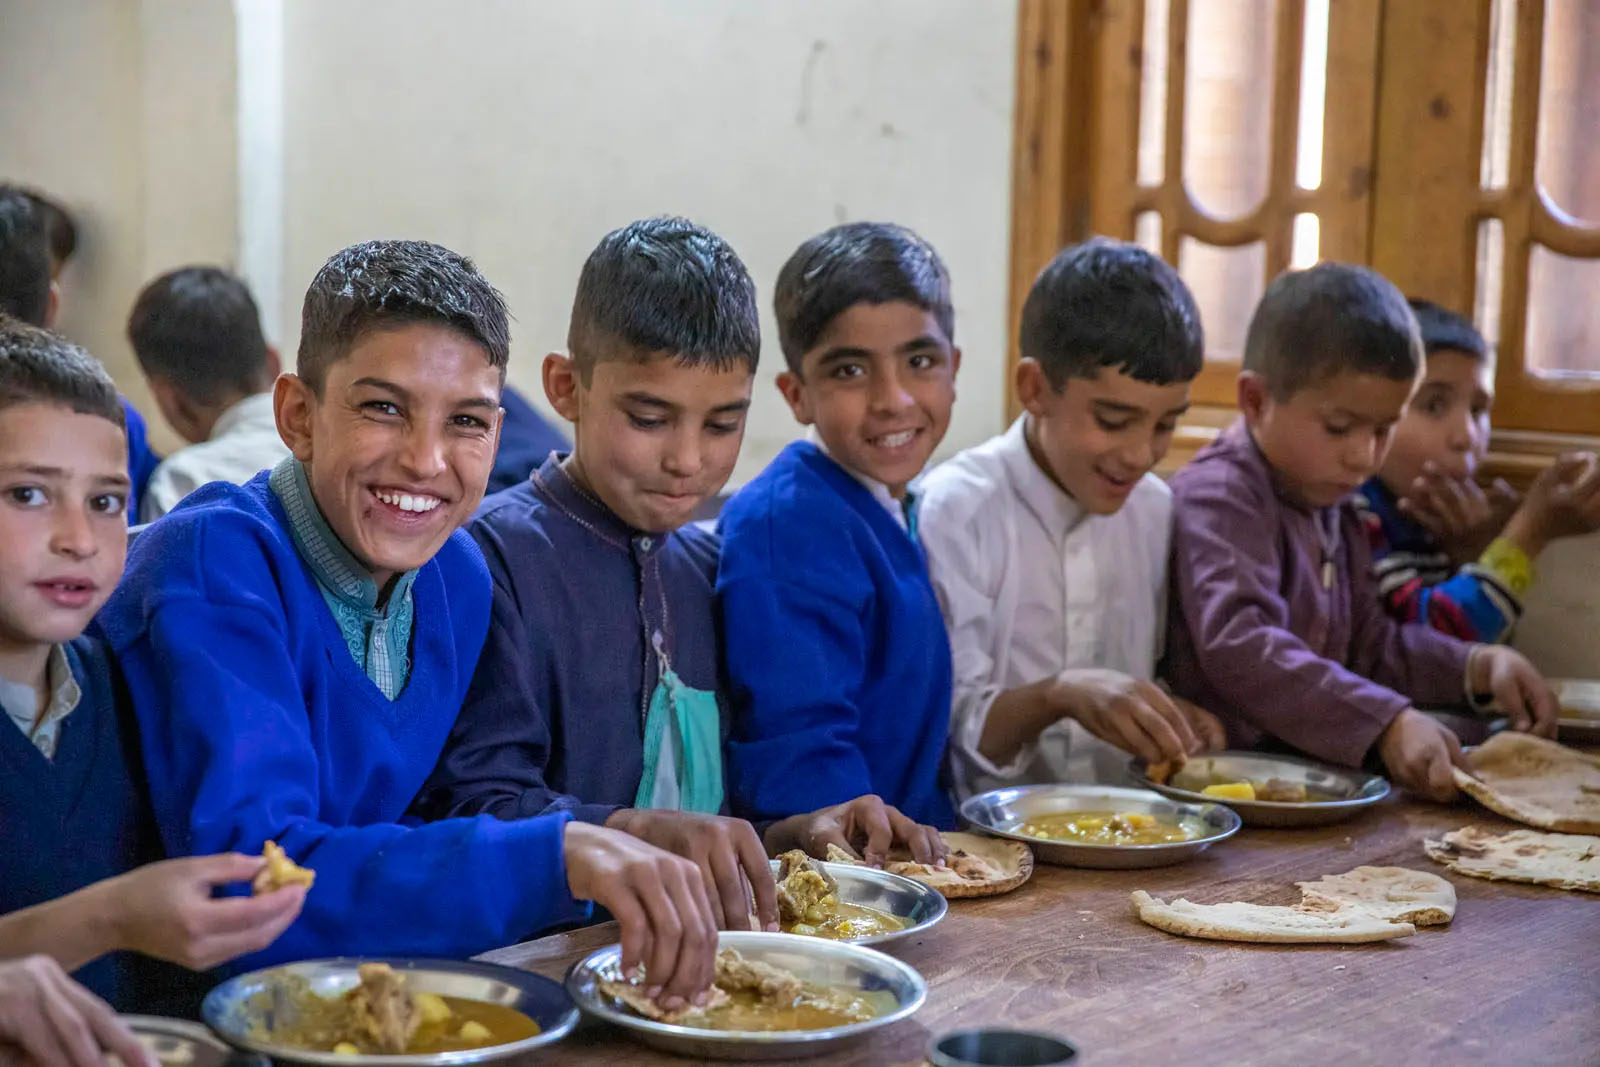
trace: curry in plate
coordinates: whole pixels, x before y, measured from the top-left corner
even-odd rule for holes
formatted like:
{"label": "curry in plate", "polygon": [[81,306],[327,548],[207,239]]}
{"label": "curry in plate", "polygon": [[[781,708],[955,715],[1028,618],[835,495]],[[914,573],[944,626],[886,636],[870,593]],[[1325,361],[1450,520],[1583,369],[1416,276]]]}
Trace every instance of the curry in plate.
{"label": "curry in plate", "polygon": [[799,849],[780,855],[777,889],[781,928],[782,932],[847,941],[901,931],[909,925],[906,920],[877,909],[841,901],[837,882],[824,867]]}

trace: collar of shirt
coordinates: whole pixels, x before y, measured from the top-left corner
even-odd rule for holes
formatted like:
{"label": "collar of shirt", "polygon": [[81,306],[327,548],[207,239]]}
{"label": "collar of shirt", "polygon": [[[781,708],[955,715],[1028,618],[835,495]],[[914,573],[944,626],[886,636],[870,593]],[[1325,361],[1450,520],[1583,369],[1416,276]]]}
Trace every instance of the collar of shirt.
{"label": "collar of shirt", "polygon": [[82,694],[63,647],[59,644],[52,647],[48,657],[46,683],[50,691],[50,697],[43,715],[37,715],[37,693],[31,686],[0,677],[0,702],[13,722],[47,759],[53,757],[59,734],[60,723],[79,705]]}
{"label": "collar of shirt", "polygon": [[404,572],[396,577],[384,611],[377,608],[380,590],[371,575],[345,547],[325,520],[313,496],[302,464],[291,456],[274,468],[269,478],[270,486],[281,502],[289,518],[291,536],[299,553],[306,562],[318,584],[350,608],[368,613],[380,618],[392,612],[401,601],[409,602],[416,571]]}
{"label": "collar of shirt", "polygon": [[265,392],[249,396],[226,409],[216,420],[207,440],[215,440],[239,430],[255,430],[268,428],[276,432],[276,421],[272,392]]}
{"label": "collar of shirt", "polygon": [[1031,452],[1026,437],[1025,427],[1027,416],[1023,415],[1016,420],[1003,437],[999,455],[1019,499],[1058,543],[1089,516],[1084,509],[1042,469]]}
{"label": "collar of shirt", "polygon": [[599,499],[576,482],[566,468],[565,463],[570,453],[553,452],[532,475],[535,491],[551,505],[601,541],[642,561],[660,552],[672,532],[640,531],[626,524]]}
{"label": "collar of shirt", "polygon": [[894,497],[886,484],[861,473],[835,458],[813,426],[808,429],[807,439],[851,477],[866,488],[903,529],[915,536],[915,514],[917,493],[908,485],[903,501]]}

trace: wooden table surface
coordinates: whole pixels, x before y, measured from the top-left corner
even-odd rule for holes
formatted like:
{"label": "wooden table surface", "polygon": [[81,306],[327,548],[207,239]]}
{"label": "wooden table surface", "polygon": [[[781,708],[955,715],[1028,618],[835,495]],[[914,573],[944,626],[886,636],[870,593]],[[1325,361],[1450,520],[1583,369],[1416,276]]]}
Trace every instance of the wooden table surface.
{"label": "wooden table surface", "polygon": [[[1456,876],[1426,858],[1421,840],[1474,822],[1500,831],[1514,825],[1467,801],[1449,807],[1391,798],[1355,819],[1326,829],[1246,829],[1187,864],[1143,871],[1091,871],[1040,865],[1030,883],[1007,896],[952,903],[947,919],[923,936],[889,946],[928,979],[929,999],[916,1016],[879,1031],[853,1049],[816,1061],[846,1064],[920,1064],[931,1036],[956,1028],[1003,1024],[1050,1031],[1074,1041],[1091,1067],[1118,1064],[1600,1064],[1600,896]],[[1455,923],[1386,944],[1344,946],[1248,945],[1180,938],[1143,925],[1130,912],[1132,889],[1207,903],[1236,900],[1288,904],[1299,900],[1292,883],[1364,864],[1406,866],[1447,875],[1460,900]],[[586,1021],[570,1037],[536,1056],[539,1064],[603,1063],[614,1066],[687,1063],[632,1042],[621,1030]],[[559,979],[571,963],[616,938],[609,924],[505,948],[484,957]]]}

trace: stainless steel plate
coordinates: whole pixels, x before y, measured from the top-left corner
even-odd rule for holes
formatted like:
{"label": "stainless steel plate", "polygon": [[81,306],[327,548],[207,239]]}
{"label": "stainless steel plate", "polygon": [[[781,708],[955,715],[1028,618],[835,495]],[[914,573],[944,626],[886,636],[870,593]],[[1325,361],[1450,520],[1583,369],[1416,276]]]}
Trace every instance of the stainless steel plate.
{"label": "stainless steel plate", "polygon": [[[961,805],[960,816],[968,825],[987,833],[1028,843],[1040,860],[1060,865],[1104,869],[1129,869],[1162,866],[1186,861],[1239,830],[1240,817],[1228,808],[1207,799],[1195,804],[1179,803],[1147,790],[1100,785],[1041,784],[1000,789],[970,797]],[[1208,832],[1202,837],[1182,842],[1136,845],[1095,844],[1045,839],[1017,832],[1017,827],[1034,817],[1070,811],[1111,811],[1150,814],[1173,819],[1187,818],[1200,821]]]}
{"label": "stainless steel plate", "polygon": [[[871,867],[825,862],[819,864],[838,882],[840,900],[845,903],[877,909],[909,922],[904,930],[850,940],[853,945],[883,945],[926,931],[943,919],[948,909],[946,898],[936,890],[912,879]],[[779,864],[776,860],[771,863],[774,876],[778,873]]]}
{"label": "stainless steel plate", "polygon": [[1137,759],[1129,764],[1129,774],[1141,785],[1174,799],[1193,802],[1214,802],[1235,809],[1246,825],[1274,827],[1314,826],[1335,823],[1351,817],[1385,798],[1391,790],[1388,781],[1382,777],[1289,756],[1252,752],[1226,751],[1194,757],[1183,771],[1195,770],[1223,780],[1261,780],[1280,778],[1334,796],[1336,800],[1313,802],[1280,802],[1231,800],[1152,781],[1147,777],[1145,760]]}
{"label": "stainless steel plate", "polygon": [[[286,964],[235,977],[209,992],[201,1008],[205,1022],[231,1045],[266,1055],[275,1061],[342,1067],[415,1067],[479,1063],[516,1055],[562,1039],[577,1023],[578,1013],[559,984],[542,976],[493,964],[454,960],[336,958]],[[333,998],[359,984],[358,967],[363,962],[384,962],[406,976],[409,990],[490,1002],[523,1012],[539,1025],[540,1033],[525,1040],[477,1049],[414,1055],[347,1055],[302,1049],[277,1043],[272,1035],[276,1014],[275,997],[307,991]]]}
{"label": "stainless steel plate", "polygon": [[886,991],[894,996],[897,1008],[869,1021],[823,1030],[767,1032],[717,1031],[652,1021],[630,1012],[599,990],[600,981],[619,976],[621,947],[614,945],[597,951],[572,966],[566,978],[566,989],[583,1013],[624,1028],[647,1045],[684,1056],[744,1061],[799,1058],[820,1055],[858,1041],[868,1033],[908,1017],[920,1008],[926,997],[926,982],[914,968],[881,952],[851,943],[777,933],[751,932],[721,932],[719,947],[735,949],[747,958],[781,967],[814,984],[868,991]]}
{"label": "stainless steel plate", "polygon": [[165,1067],[267,1067],[267,1059],[258,1054],[236,1050],[198,1023],[158,1016],[122,1015],[121,1019],[145,1048]]}

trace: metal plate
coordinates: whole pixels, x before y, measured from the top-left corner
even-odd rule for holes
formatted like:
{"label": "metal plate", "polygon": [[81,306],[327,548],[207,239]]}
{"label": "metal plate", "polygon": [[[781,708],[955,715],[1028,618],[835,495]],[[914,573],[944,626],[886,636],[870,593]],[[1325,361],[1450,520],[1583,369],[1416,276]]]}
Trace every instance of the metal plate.
{"label": "metal plate", "polygon": [[[926,931],[943,919],[948,909],[946,898],[936,890],[912,879],[871,867],[817,861],[838,884],[839,898],[842,902],[876,909],[909,922],[907,929],[850,940],[851,944],[880,946]],[[772,868],[775,878],[781,864],[774,859]]]}
{"label": "metal plate", "polygon": [[1192,758],[1189,765],[1203,768],[1209,763],[1212,776],[1232,780],[1281,778],[1341,798],[1325,802],[1280,802],[1232,800],[1152,782],[1147,776],[1145,761],[1139,758],[1129,764],[1129,773],[1139,784],[1174,799],[1193,802],[1215,802],[1236,810],[1246,825],[1274,827],[1318,826],[1339,822],[1384,799],[1390,792],[1389,782],[1382,777],[1289,756],[1244,751],[1225,751]]}
{"label": "metal plate", "polygon": [[[205,1022],[231,1045],[267,1055],[275,1061],[343,1067],[414,1067],[478,1063],[505,1058],[560,1040],[576,1025],[578,1014],[560,984],[539,975],[493,964],[454,960],[336,958],[287,964],[238,976],[210,991],[201,1008]],[[425,1054],[387,1055],[375,1054],[345,1055],[279,1045],[271,1039],[275,991],[305,991],[328,997],[337,997],[359,984],[358,965],[381,961],[406,976],[409,990],[483,1001],[515,1009],[531,1017],[542,1032],[528,1039],[483,1048]]]}
{"label": "metal plate", "polygon": [[122,1015],[120,1020],[128,1026],[142,1045],[165,1067],[267,1067],[267,1059],[258,1054],[236,1050],[198,1023],[158,1016]]}
{"label": "metal plate", "polygon": [[744,1061],[799,1058],[820,1055],[854,1043],[872,1031],[909,1017],[923,1005],[927,991],[926,982],[914,968],[881,952],[851,943],[777,933],[728,931],[719,934],[719,947],[735,949],[746,958],[781,967],[812,983],[849,989],[890,991],[895,997],[897,1008],[872,1020],[824,1030],[759,1032],[709,1030],[648,1020],[618,1005],[599,990],[599,982],[619,974],[621,949],[617,944],[597,951],[572,966],[566,978],[566,990],[584,1013],[626,1029],[632,1036],[653,1047],[684,1056]]}
{"label": "metal plate", "polygon": [[[1040,860],[1058,865],[1104,869],[1132,869],[1169,865],[1187,860],[1239,830],[1241,818],[1230,809],[1207,799],[1195,804],[1179,803],[1147,790],[1101,785],[1042,784],[999,789],[968,798],[960,807],[960,817],[970,826],[992,835],[1027,842]],[[1205,836],[1190,841],[1136,845],[1096,844],[1045,839],[1016,832],[1016,828],[1030,818],[1070,811],[1111,811],[1149,814],[1171,819],[1188,818],[1200,820],[1208,830]]]}

